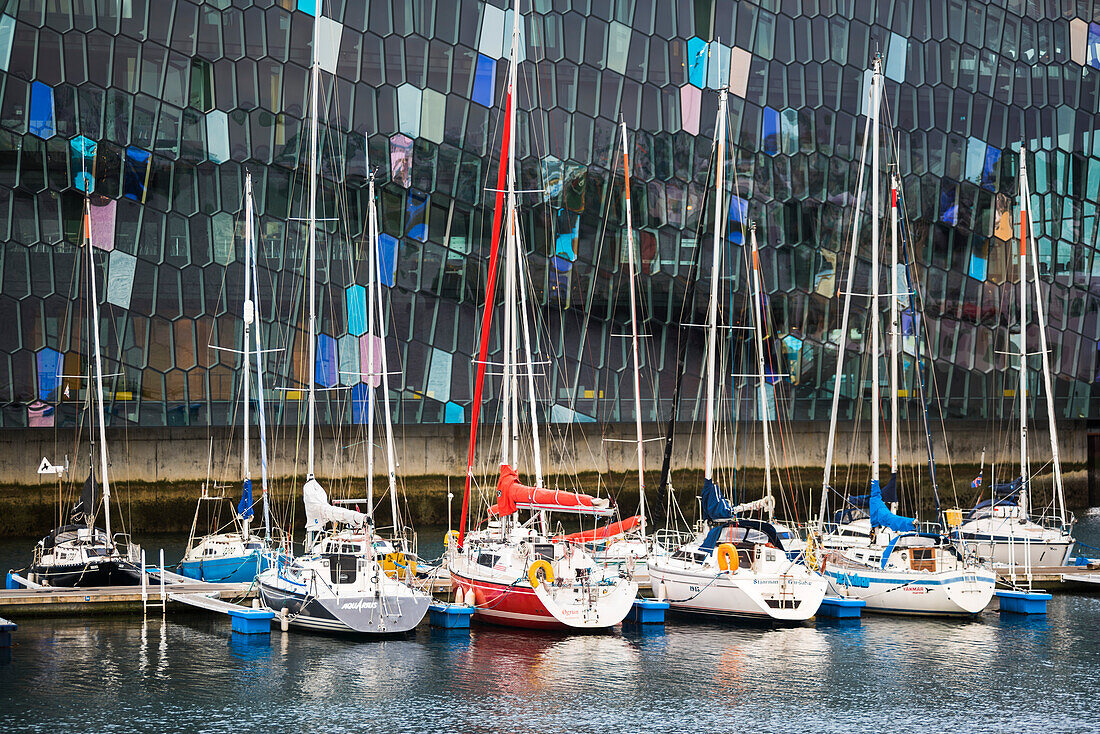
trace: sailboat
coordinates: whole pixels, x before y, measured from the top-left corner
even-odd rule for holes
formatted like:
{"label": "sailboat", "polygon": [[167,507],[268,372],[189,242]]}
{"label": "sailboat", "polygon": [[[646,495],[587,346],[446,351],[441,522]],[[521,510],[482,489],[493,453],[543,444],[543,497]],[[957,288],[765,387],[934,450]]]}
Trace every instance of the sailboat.
{"label": "sailboat", "polygon": [[[482,621],[518,627],[559,630],[608,628],[620,623],[631,609],[638,585],[626,572],[600,565],[587,550],[550,534],[549,514],[557,512],[608,519],[615,512],[606,500],[575,491],[544,488],[533,372],[531,329],[528,318],[528,296],[525,271],[521,272],[523,253],[520,247],[516,199],[515,139],[517,59],[520,17],[518,0],[514,4],[504,148],[507,152],[505,230],[504,348],[501,413],[501,452],[497,499],[489,510],[487,527],[466,533],[481,393],[493,307],[497,248],[494,241],[482,324],[480,353],[459,536],[448,546],[447,565],[457,600],[475,607],[474,617]],[[520,458],[520,373],[525,374],[535,485],[523,485],[513,464]],[[519,330],[523,333],[523,360],[519,356]],[[530,512],[529,520],[520,522],[520,510]]]}
{"label": "sailboat", "polygon": [[[1029,217],[1030,191],[1027,176],[1026,147],[1021,146],[1019,154],[1020,240],[1019,265],[1019,384],[1016,394],[1019,416],[1019,476],[1011,482],[991,485],[990,497],[981,499],[962,520],[953,536],[993,563],[1017,567],[1060,566],[1067,563],[1075,543],[1072,533],[1073,519],[1066,510],[1046,331],[1046,319],[1039,284],[1038,257]],[[1028,354],[1027,347],[1028,303],[1028,260],[1031,265],[1035,298],[1035,312],[1040,340],[1040,353],[1054,480],[1054,517],[1033,519],[1029,501],[1033,476],[1028,455]]]}
{"label": "sailboat", "polygon": [[[834,532],[824,544],[822,567],[833,595],[864,600],[868,611],[933,615],[973,615],[981,612],[991,600],[996,579],[992,570],[967,558],[948,536],[938,532],[918,532],[916,519],[896,515],[899,441],[898,364],[900,360],[898,298],[903,294],[898,285],[905,283],[898,255],[898,176],[892,170],[890,193],[891,238],[890,289],[890,345],[888,350],[891,426],[889,435],[891,474],[885,488],[880,485],[879,437],[880,433],[880,257],[880,150],[879,141],[883,78],[880,58],[875,57],[870,89],[870,107],[866,124],[841,328],[842,340],[847,334],[863,194],[863,164],[868,144],[871,148],[871,305],[870,309],[871,459],[870,493],[856,504],[866,506],[866,517],[849,518],[848,526],[866,522],[867,535],[848,530],[854,541],[845,545],[845,536]],[[829,494],[845,346],[841,343],[838,354],[818,527],[819,534],[825,534],[824,516]],[[930,469],[935,466],[929,453]]]}
{"label": "sailboat", "polygon": [[[650,556],[648,563],[650,584],[655,596],[668,602],[673,610],[690,613],[786,622],[805,621],[816,614],[825,594],[826,582],[820,575],[787,556],[785,546],[771,520],[774,506],[764,352],[760,267],[754,226],[750,230],[752,309],[758,386],[757,411],[761,425],[765,463],[766,491],[765,498],[733,507],[714,481],[715,445],[718,437],[717,402],[718,303],[722,274],[727,89],[720,89],[715,144],[716,162],[715,213],[707,328],[704,489],[702,495],[702,524],[694,538],[667,554]],[[750,519],[742,516],[753,511],[763,511],[768,519]]]}
{"label": "sailboat", "polygon": [[[246,211],[245,240],[244,297],[242,305],[243,336],[242,365],[242,416],[243,438],[241,474],[242,480],[242,496],[231,519],[234,528],[225,532],[216,527],[213,533],[196,536],[204,507],[213,506],[212,516],[218,519],[220,506],[228,499],[219,493],[220,487],[204,483],[183,558],[177,567],[181,575],[209,582],[222,583],[248,582],[271,565],[274,554],[279,552],[273,541],[267,490],[266,422],[264,416],[262,353],[259,327],[255,333],[255,345],[252,338],[252,326],[257,317],[256,304],[252,297],[252,288],[258,288],[253,200],[252,175],[248,171],[245,182],[245,207]],[[252,422],[250,392],[251,387],[250,358],[254,353],[256,358],[255,368],[257,382],[261,440],[261,469],[264,536],[260,537],[251,531],[254,507],[252,488],[250,430]]]}
{"label": "sailboat", "polygon": [[[308,242],[307,257],[309,339],[307,423],[307,476],[302,490],[306,516],[305,553],[289,560],[279,559],[275,566],[258,574],[257,581],[262,602],[293,626],[313,630],[374,635],[404,633],[416,627],[427,614],[430,596],[385,573],[375,546],[375,538],[369,515],[330,503],[326,491],[315,477],[316,379],[316,267],[318,100],[320,93],[320,68],[318,60],[319,25],[324,3],[318,1],[313,31],[311,85]],[[372,279],[377,241],[370,241]],[[329,524],[344,528],[328,534],[324,533]],[[370,197],[373,205],[373,181]]]}
{"label": "sailboat", "polygon": [[[86,197],[84,211],[84,247],[87,254],[87,270],[90,340],[94,353],[88,378],[91,408],[95,416],[94,427],[89,425],[89,474],[82,488],[80,498],[71,511],[71,522],[54,529],[35,545],[32,562],[27,569],[27,579],[31,582],[47,586],[70,587],[87,587],[141,584],[140,549],[129,542],[128,535],[112,535],[108,447],[105,426],[102,353],[100,341],[99,311],[89,202]],[[101,494],[104,528],[97,527],[97,494]],[[99,474],[98,486],[96,480],[97,458]]]}

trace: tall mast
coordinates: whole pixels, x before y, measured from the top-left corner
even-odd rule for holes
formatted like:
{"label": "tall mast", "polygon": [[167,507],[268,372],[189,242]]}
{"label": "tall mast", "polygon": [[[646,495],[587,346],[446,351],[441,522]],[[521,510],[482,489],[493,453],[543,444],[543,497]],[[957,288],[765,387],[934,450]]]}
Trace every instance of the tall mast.
{"label": "tall mast", "polygon": [[709,480],[713,478],[715,431],[715,384],[717,328],[717,307],[720,284],[721,240],[724,229],[723,215],[727,88],[722,88],[719,93],[716,132],[716,187],[711,276],[711,288],[709,298],[707,328],[706,401],[705,458],[705,479]]}
{"label": "tall mast", "polygon": [[[823,531],[828,498],[831,488],[831,477],[839,408],[841,382],[843,375],[844,354],[851,308],[854,281],[856,258],[864,197],[865,165],[867,148],[869,144],[872,119],[868,114],[865,124],[857,185],[856,205],[853,214],[848,267],[844,295],[840,334],[834,378],[829,429],[823,473],[823,478],[818,517],[818,530]],[[871,94],[874,99],[872,87]]]}
{"label": "tall mast", "polygon": [[[270,511],[267,490],[268,473],[267,466],[266,417],[264,403],[263,356],[259,324],[260,316],[258,308],[254,308],[254,317],[257,322],[255,333],[255,364],[257,387],[257,401],[260,444],[260,460],[265,536],[265,540],[271,538]],[[250,193],[246,210],[252,214],[247,224],[252,244],[252,271],[246,275],[252,282],[253,292],[258,299],[259,293],[256,240],[254,235],[255,227],[253,198]],[[251,177],[249,173],[248,189],[251,193]]]}
{"label": "tall mast", "polygon": [[308,293],[309,304],[308,309],[309,330],[308,343],[308,372],[306,377],[308,385],[308,440],[307,481],[315,478],[315,448],[314,444],[316,400],[315,380],[316,358],[316,287],[315,278],[316,236],[316,197],[318,118],[318,99],[320,91],[320,70],[318,58],[319,32],[319,21],[322,15],[323,0],[317,0],[315,20],[313,26],[311,72],[309,187],[308,249],[307,253]]}
{"label": "tall mast", "polygon": [[519,0],[515,0],[513,7],[512,45],[509,63],[509,135],[506,184],[506,219],[505,266],[506,270],[504,364],[502,383],[502,464],[512,464],[518,460],[518,412],[515,405],[517,384],[515,372],[516,352],[516,327],[515,318],[516,296],[516,245],[515,216],[516,204],[515,181],[516,177],[515,158],[515,116],[517,105],[515,92],[517,75],[519,27]]}
{"label": "tall mast", "polygon": [[[1040,337],[1040,347],[1052,457],[1054,477],[1054,499],[1061,523],[1066,524],[1066,512],[1059,446],[1055,416],[1054,397],[1046,331],[1045,311],[1039,288],[1038,252],[1034,244],[1031,248],[1031,261],[1036,298],[1035,305]],[[1030,190],[1026,175],[1025,149],[1021,146],[1021,197],[1025,202],[1030,200]],[[1028,236],[1034,243],[1034,235],[1031,221],[1026,221],[1027,229],[1021,234]]]}
{"label": "tall mast", "polygon": [[1027,283],[1026,275],[1028,212],[1026,148],[1021,144],[1019,160],[1020,216],[1019,249],[1019,369],[1018,402],[1020,422],[1019,444],[1020,452],[1020,475],[1021,483],[1020,506],[1023,517],[1028,517],[1029,483],[1030,478],[1028,467],[1027,442]]}
{"label": "tall mast", "polygon": [[[532,348],[532,342],[529,325],[527,299],[527,280],[521,273],[518,281],[520,301],[520,309],[519,314],[523,331],[524,355],[527,366],[526,370],[529,408],[529,419],[532,435],[532,449],[535,477],[535,484],[536,488],[542,488],[544,483],[541,459],[541,447],[538,428],[534,375],[534,366]],[[518,234],[518,221],[514,227]]]}
{"label": "tall mast", "polygon": [[[753,326],[757,356],[758,400],[757,413],[761,426],[763,443],[766,497],[771,498],[773,494],[771,470],[769,423],[769,416],[767,410],[766,370],[765,365],[763,340],[764,318],[762,303],[762,286],[755,222],[750,227],[750,243],[752,260],[751,293],[753,304]],[[767,503],[769,518],[774,514],[774,503]]]}
{"label": "tall mast", "polygon": [[872,187],[871,208],[872,233],[871,238],[871,320],[870,324],[871,340],[871,421],[872,425],[871,444],[871,482],[879,481],[880,406],[879,401],[880,387],[879,383],[880,321],[879,313],[880,303],[879,282],[880,284],[879,232],[880,226],[879,177],[880,154],[878,141],[879,135],[879,113],[881,85],[880,59],[875,58],[871,83],[873,89],[870,113],[872,117],[872,170],[871,183]]}
{"label": "tall mast", "polygon": [[89,272],[90,302],[92,317],[92,330],[94,350],[96,408],[99,438],[99,447],[101,471],[101,478],[104,506],[105,530],[108,544],[113,545],[113,538],[111,530],[110,503],[110,486],[108,472],[108,457],[105,424],[103,389],[103,374],[100,337],[99,311],[90,223],[90,203],[85,199],[85,220],[87,224],[87,245]]}
{"label": "tall mast", "polygon": [[369,174],[368,195],[368,288],[367,297],[368,301],[367,356],[368,371],[367,380],[367,423],[366,446],[367,467],[366,472],[367,506],[367,514],[373,525],[374,513],[373,486],[374,472],[374,416],[376,408],[375,361],[376,290],[378,282],[377,264],[377,226],[375,204],[375,191],[373,174]]}
{"label": "tall mast", "polygon": [[636,435],[639,492],[639,509],[641,533],[644,537],[646,530],[646,514],[644,468],[644,449],[642,429],[639,352],[636,304],[636,274],[632,219],[632,208],[630,192],[630,164],[627,147],[627,132],[624,119],[620,120],[621,129],[626,217],[626,242],[628,254],[628,277],[630,297],[630,314],[633,368],[634,407]]}
{"label": "tall mast", "polygon": [[[245,217],[246,221],[245,242],[245,274],[243,310],[242,317],[244,328],[242,367],[243,429],[242,475],[244,482],[250,482],[250,433],[251,413],[249,365],[251,328],[255,315],[254,304],[252,300],[251,277],[253,237],[253,218],[252,179],[250,170],[246,173],[245,186]],[[250,519],[243,519],[242,524],[242,536],[247,539]]]}
{"label": "tall mast", "polygon": [[899,380],[899,362],[901,358],[899,347],[899,317],[898,298],[901,291],[899,284],[901,280],[898,246],[898,181],[896,172],[891,172],[891,279],[889,291],[890,305],[890,331],[889,378],[891,421],[890,448],[891,476],[897,476],[899,460],[899,402],[898,398]]}
{"label": "tall mast", "polygon": [[[369,210],[371,245],[371,282],[374,301],[371,306],[375,310],[379,336],[381,367],[381,381],[380,385],[382,390],[386,447],[387,475],[394,535],[404,538],[398,507],[396,481],[396,463],[388,375],[388,358],[385,346],[386,336],[385,320],[383,316],[381,278],[377,260],[378,225],[376,204],[374,196],[374,180],[372,175],[370,181],[370,206]],[[374,340],[369,338],[370,364],[374,364],[373,356]],[[375,388],[371,387],[371,415],[373,418],[375,395]],[[373,431],[368,439],[370,455],[373,459]]]}

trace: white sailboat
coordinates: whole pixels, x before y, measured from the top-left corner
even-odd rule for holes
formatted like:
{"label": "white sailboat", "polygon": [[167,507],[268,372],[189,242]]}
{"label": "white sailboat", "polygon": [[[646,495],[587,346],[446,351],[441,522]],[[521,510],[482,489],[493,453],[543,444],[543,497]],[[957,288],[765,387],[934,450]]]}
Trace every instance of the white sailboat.
{"label": "white sailboat", "polygon": [[[448,549],[447,564],[457,599],[475,607],[474,617],[492,623],[529,628],[562,630],[607,628],[619,624],[629,612],[638,588],[628,573],[600,565],[586,549],[551,535],[548,514],[557,512],[609,518],[613,513],[606,500],[573,491],[545,489],[535,394],[532,330],[528,319],[528,293],[517,217],[515,144],[517,60],[520,16],[518,0],[514,4],[509,74],[507,152],[504,325],[500,478],[497,503],[490,509],[487,527],[465,534],[465,525],[470,489],[467,481],[461,530]],[[527,419],[535,485],[523,486],[513,465],[520,459],[520,377],[526,375]],[[493,287],[487,288],[484,320],[492,319]],[[520,511],[531,512],[526,523],[519,520]],[[484,364],[479,365],[478,381],[484,378]],[[470,475],[475,441],[471,438]],[[476,419],[470,429],[476,431]]]}
{"label": "white sailboat", "polygon": [[[760,267],[754,227],[750,229],[754,341],[758,383],[757,412],[761,426],[765,463],[766,493],[764,499],[732,507],[714,481],[717,410],[718,297],[722,280],[722,245],[725,219],[724,190],[727,90],[720,90],[715,144],[716,160],[715,213],[707,329],[705,457],[704,486],[702,500],[703,525],[693,539],[668,554],[655,554],[647,562],[651,587],[657,598],[667,601],[673,610],[689,613],[785,622],[799,622],[815,616],[826,592],[826,582],[818,573],[788,558],[785,547],[771,521],[774,506],[763,337]],[[759,520],[740,517],[754,511],[764,511],[767,519]]]}
{"label": "white sailboat", "polygon": [[[140,549],[129,542],[128,535],[112,535],[108,448],[105,424],[102,353],[100,338],[100,321],[89,203],[86,198],[84,210],[84,247],[87,254],[87,270],[90,340],[93,352],[88,379],[95,427],[90,427],[89,452],[89,474],[83,486],[80,499],[71,511],[71,523],[54,529],[35,545],[32,562],[27,569],[27,580],[47,586],[82,587],[141,584]],[[103,529],[96,526],[97,485],[96,480],[97,458],[102,499]]]}
{"label": "white sailboat", "polygon": [[[264,413],[262,354],[260,331],[257,325],[253,344],[252,326],[257,320],[257,308],[253,296],[253,287],[258,285],[256,259],[252,177],[248,171],[245,181],[245,255],[244,296],[242,304],[243,339],[242,360],[242,421],[243,437],[241,471],[242,485],[241,498],[231,517],[231,529],[215,527],[213,532],[198,536],[200,518],[206,508],[217,523],[220,505],[229,499],[220,493],[221,486],[204,483],[198,502],[185,553],[178,566],[181,575],[209,582],[220,583],[248,582],[271,565],[279,548],[272,534],[267,491],[267,453]],[[251,356],[256,356],[255,371],[257,383],[261,438],[261,492],[264,526],[263,537],[252,532],[251,525],[254,514],[251,466]]]}
{"label": "white sailboat", "polygon": [[[318,59],[319,27],[324,2],[318,2],[314,24],[310,124],[309,235],[307,257],[309,341],[307,423],[307,477],[303,489],[307,531],[305,553],[262,572],[257,578],[261,598],[268,608],[285,617],[290,625],[313,630],[376,635],[406,632],[416,627],[427,613],[430,600],[428,595],[385,573],[375,545],[375,536],[367,515],[353,510],[331,505],[325,490],[315,477],[316,375],[316,242],[318,103],[320,92],[320,69]],[[321,535],[330,523],[345,528],[326,535]],[[370,246],[372,254],[377,242],[372,239]]]}
{"label": "white sailboat", "polygon": [[[866,158],[866,145],[871,146],[871,306],[870,310],[871,436],[871,489],[865,499],[866,517],[848,518],[847,527],[825,535],[824,515],[829,495],[844,352],[843,341],[839,346],[818,530],[825,537],[822,572],[829,580],[830,594],[866,601],[866,610],[909,614],[972,615],[981,612],[993,597],[995,578],[992,570],[968,560],[944,534],[918,532],[915,520],[897,515],[896,484],[898,465],[899,414],[897,397],[899,349],[898,284],[903,282],[898,255],[898,183],[896,175],[891,177],[891,224],[890,311],[889,385],[891,412],[890,445],[891,476],[885,492],[880,485],[879,435],[880,265],[880,167],[879,124],[883,79],[880,58],[875,58],[861,164]],[[861,165],[841,330],[842,340],[846,338],[863,195],[863,169]]]}
{"label": "white sailboat", "polygon": [[[1019,383],[1016,396],[1019,413],[1019,476],[1010,483],[991,486],[990,496],[979,501],[962,520],[954,535],[982,557],[995,563],[1022,569],[1037,566],[1059,566],[1067,564],[1075,542],[1072,535],[1073,519],[1066,509],[1046,333],[1046,321],[1039,281],[1038,256],[1029,215],[1030,193],[1027,175],[1026,147],[1021,146],[1019,156],[1020,238],[1019,267]],[[1054,479],[1054,516],[1033,518],[1029,501],[1032,478],[1028,449],[1028,356],[1027,326],[1028,322],[1028,265],[1030,261],[1036,318],[1040,340],[1040,355]]]}

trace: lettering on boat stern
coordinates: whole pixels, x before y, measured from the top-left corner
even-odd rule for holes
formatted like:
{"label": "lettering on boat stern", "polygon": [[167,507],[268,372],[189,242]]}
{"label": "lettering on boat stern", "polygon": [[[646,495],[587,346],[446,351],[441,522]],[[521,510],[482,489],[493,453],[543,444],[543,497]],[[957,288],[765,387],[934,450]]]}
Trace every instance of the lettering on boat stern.
{"label": "lettering on boat stern", "polygon": [[364,609],[373,609],[377,607],[377,601],[370,601],[362,599],[353,602],[347,602],[341,603],[340,607],[342,610],[355,611],[361,611]]}

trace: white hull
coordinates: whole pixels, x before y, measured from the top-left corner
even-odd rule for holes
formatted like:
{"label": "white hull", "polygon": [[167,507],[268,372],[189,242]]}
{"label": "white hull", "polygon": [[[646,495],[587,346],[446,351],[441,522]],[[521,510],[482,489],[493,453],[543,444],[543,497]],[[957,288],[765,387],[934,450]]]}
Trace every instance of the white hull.
{"label": "white hull", "polygon": [[1049,528],[1030,521],[1021,522],[1013,517],[988,517],[964,522],[954,536],[961,539],[969,551],[973,551],[981,558],[998,565],[1033,566],[1066,566],[1075,542],[1070,534],[1055,528]]}
{"label": "white hull", "polygon": [[799,566],[792,575],[770,574],[757,574],[749,570],[722,572],[706,566],[697,566],[695,570],[674,561],[667,564],[656,562],[649,566],[650,585],[655,595],[669,602],[672,609],[684,612],[764,620],[795,622],[807,620],[817,613],[827,588],[825,578],[806,572]]}
{"label": "white hull", "polygon": [[832,595],[866,601],[866,611],[920,615],[977,615],[992,601],[996,576],[986,569],[954,570],[935,573],[916,571],[908,573],[894,569],[879,570],[863,568],[827,568],[825,574],[829,581],[829,588]]}

